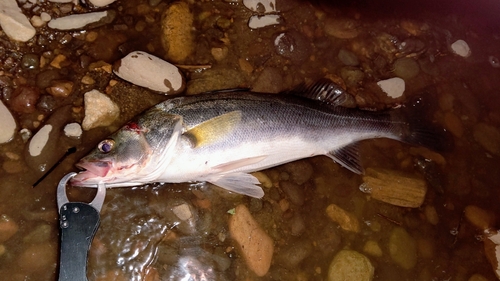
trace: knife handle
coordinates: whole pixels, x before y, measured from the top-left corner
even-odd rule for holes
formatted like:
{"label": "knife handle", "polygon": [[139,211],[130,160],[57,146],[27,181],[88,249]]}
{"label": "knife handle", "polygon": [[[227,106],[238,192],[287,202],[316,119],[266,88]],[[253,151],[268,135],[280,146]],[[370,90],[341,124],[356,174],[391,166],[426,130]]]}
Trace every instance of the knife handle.
{"label": "knife handle", "polygon": [[86,274],[88,254],[91,244],[100,222],[99,212],[95,208],[88,204],[79,202],[70,202],[63,205],[60,210],[60,256],[59,281],[88,281]]}

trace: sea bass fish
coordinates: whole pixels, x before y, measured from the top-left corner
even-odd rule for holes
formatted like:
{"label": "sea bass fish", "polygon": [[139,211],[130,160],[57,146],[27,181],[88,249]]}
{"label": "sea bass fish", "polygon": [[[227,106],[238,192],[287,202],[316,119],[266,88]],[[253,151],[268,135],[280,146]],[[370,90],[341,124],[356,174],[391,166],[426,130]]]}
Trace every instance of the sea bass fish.
{"label": "sea bass fish", "polygon": [[72,185],[94,187],[102,181],[109,187],[135,186],[155,182],[177,183],[198,181],[211,183],[231,191],[260,199],[264,194],[258,180],[249,173],[300,159],[325,154],[349,170],[361,174],[362,170],[356,145],[361,140],[376,138],[390,138],[416,145],[423,145],[432,148],[438,147],[440,140],[434,134],[434,130],[407,122],[397,110],[374,112],[341,106],[337,103],[350,94],[340,91],[338,86],[328,81],[321,81],[310,87],[302,87],[302,91],[285,94],[264,94],[245,91],[226,91],[174,98],[161,103],[148,110],[103,141],[88,155],[81,159],[76,166],[83,170],[72,179]]}

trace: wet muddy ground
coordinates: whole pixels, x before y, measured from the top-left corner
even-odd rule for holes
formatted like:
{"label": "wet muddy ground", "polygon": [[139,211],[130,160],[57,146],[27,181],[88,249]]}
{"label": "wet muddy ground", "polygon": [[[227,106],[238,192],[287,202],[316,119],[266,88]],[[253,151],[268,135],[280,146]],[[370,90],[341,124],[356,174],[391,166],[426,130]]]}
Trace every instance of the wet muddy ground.
{"label": "wet muddy ground", "polygon": [[[108,7],[96,8],[83,4],[21,1],[22,11],[30,18],[45,12],[54,18],[73,13],[84,13],[97,10],[112,10],[114,18],[90,28],[58,32],[45,25],[36,28],[36,36],[26,43],[16,43],[0,30],[0,78],[1,98],[16,120],[17,127],[14,139],[0,145],[0,274],[3,280],[56,280],[59,244],[55,190],[59,179],[65,174],[76,169],[73,164],[107,135],[144,110],[169,97],[128,83],[112,73],[110,66],[131,51],[141,50],[176,64],[186,77],[186,94],[193,94],[220,89],[241,87],[274,94],[327,76],[355,96],[357,107],[373,110],[390,108],[422,95],[425,102],[420,113],[452,133],[455,144],[453,150],[439,153],[385,139],[364,141],[360,146],[364,169],[387,174],[389,190],[402,175],[425,183],[423,202],[416,207],[403,207],[375,199],[362,184],[366,179],[341,167],[325,157],[306,159],[267,170],[260,174],[266,195],[261,200],[233,194],[209,184],[161,184],[109,190],[101,215],[101,225],[90,251],[88,280],[337,280],[342,250],[360,253],[374,269],[361,266],[360,270],[377,280],[496,280],[498,261],[488,237],[498,229],[500,175],[498,165],[500,154],[500,36],[495,4],[485,2],[474,5],[424,4],[386,10],[392,3],[371,4],[362,2],[335,4],[301,1],[278,1],[270,13],[261,5],[253,12],[240,1],[187,1],[188,12],[193,18],[192,25],[186,27],[184,21],[170,23],[193,36],[186,39],[184,34],[164,35],[165,14],[173,1],[116,1]],[[85,115],[83,95],[94,88],[106,94],[119,106],[120,116],[110,125],[84,131],[79,139],[65,136],[62,127],[71,122],[81,123]],[[270,264],[254,264],[242,250],[230,222],[236,211],[246,209],[258,227],[272,243]],[[41,157],[32,157],[27,150],[31,138],[47,121],[58,128]],[[381,90],[376,82],[399,76],[406,83],[403,97],[391,98]],[[249,18],[256,16],[277,15],[279,24],[249,29]],[[72,200],[91,201],[95,191],[83,188],[67,188]],[[77,147],[77,152],[67,157],[36,187],[31,187],[70,147]],[[458,40],[464,40],[471,51],[462,56],[450,47]],[[409,194],[402,194],[405,200],[414,200]]]}

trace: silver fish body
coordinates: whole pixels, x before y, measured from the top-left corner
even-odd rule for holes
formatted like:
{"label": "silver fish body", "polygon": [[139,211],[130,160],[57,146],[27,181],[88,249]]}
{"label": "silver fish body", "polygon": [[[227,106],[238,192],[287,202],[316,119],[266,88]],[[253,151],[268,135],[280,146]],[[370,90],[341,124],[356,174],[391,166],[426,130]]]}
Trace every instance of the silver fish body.
{"label": "silver fish body", "polygon": [[288,94],[260,94],[249,92],[235,91],[174,98],[158,104],[136,120],[129,123],[107,140],[113,147],[108,151],[103,151],[101,142],[97,148],[76,165],[85,170],[73,179],[73,185],[92,186],[104,181],[108,187],[138,185],[153,182],[167,182],[172,183],[198,181],[206,181],[235,192],[259,198],[264,195],[257,179],[249,173],[292,161],[317,155],[326,155],[357,174],[362,172],[355,145],[360,140],[384,137],[424,145],[429,134],[420,130],[412,133],[412,126],[391,111],[372,112],[332,105],[327,102]]}

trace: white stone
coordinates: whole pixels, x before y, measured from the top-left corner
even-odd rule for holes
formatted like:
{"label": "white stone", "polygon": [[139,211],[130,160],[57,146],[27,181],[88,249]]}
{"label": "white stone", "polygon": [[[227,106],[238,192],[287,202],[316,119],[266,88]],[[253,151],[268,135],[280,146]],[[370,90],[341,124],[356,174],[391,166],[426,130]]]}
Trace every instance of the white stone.
{"label": "white stone", "polygon": [[31,24],[35,27],[39,27],[43,26],[46,22],[45,22],[40,18],[41,17],[36,15],[34,16],[30,19]]}
{"label": "white stone", "polygon": [[103,11],[99,12],[95,12],[82,14],[75,14],[59,18],[53,19],[49,21],[48,26],[53,29],[63,30],[67,30],[80,29],[91,23],[97,22],[107,16],[108,11]]}
{"label": "white stone", "polygon": [[108,5],[116,1],[117,0],[89,0],[94,6],[99,7],[103,7]]}
{"label": "white stone", "polygon": [[5,143],[10,141],[13,137],[15,133],[16,129],[17,126],[14,118],[8,109],[1,100],[0,103],[0,127],[2,132],[0,135],[0,143]]}
{"label": "white stone", "polygon": [[102,93],[97,90],[92,90],[84,94],[85,116],[82,125],[83,129],[86,131],[97,127],[101,127],[110,125],[118,118],[119,114],[119,107],[106,95]]}
{"label": "white stone", "polygon": [[134,84],[156,91],[163,92],[166,94],[171,94],[178,93],[184,90],[184,79],[178,68],[174,65],[167,62],[159,58],[147,53],[139,51],[135,51],[130,53],[125,57],[120,60],[119,65],[114,71],[116,75],[125,80]]}
{"label": "white stone", "polygon": [[51,20],[51,18],[50,14],[46,13],[47,12],[42,12],[40,15],[41,20],[45,22],[47,22]]}
{"label": "white stone", "polygon": [[248,26],[253,29],[256,29],[268,26],[280,24],[280,16],[278,15],[271,14],[269,15],[259,16],[257,15],[251,16],[248,23]]}
{"label": "white stone", "polygon": [[398,98],[402,96],[405,90],[405,83],[403,79],[398,77],[396,77],[385,80],[378,81],[377,84],[382,90],[384,92],[390,97],[394,98]]}
{"label": "white stone", "polygon": [[27,17],[23,14],[21,10],[17,4],[16,0],[0,0],[0,25],[7,36],[14,40],[18,41],[25,42],[29,40],[35,35],[36,31],[34,27],[30,23]]}
{"label": "white stone", "polygon": [[82,129],[80,125],[81,124],[75,123],[69,123],[71,124],[67,124],[64,128],[64,132],[66,136],[74,138],[80,138],[82,134]]}
{"label": "white stone", "polygon": [[469,46],[468,45],[465,41],[460,39],[451,44],[451,48],[454,53],[462,57],[468,57],[471,55],[471,51]]}
{"label": "white stone", "polygon": [[276,1],[274,0],[243,0],[243,2],[244,6],[251,10],[257,13],[259,5],[261,7],[263,7],[258,10],[260,10],[264,7],[263,13],[277,12],[276,7]]}
{"label": "white stone", "polygon": [[47,142],[49,138],[49,135],[52,130],[52,125],[48,124],[44,126],[33,136],[33,137],[30,142],[29,147],[29,151],[30,155],[34,157],[40,155]]}
{"label": "white stone", "polygon": [[191,218],[192,217],[192,213],[188,205],[186,204],[182,204],[172,208],[173,213],[177,216],[180,220],[185,221]]}

